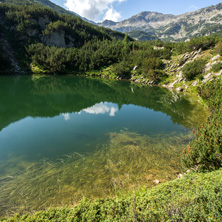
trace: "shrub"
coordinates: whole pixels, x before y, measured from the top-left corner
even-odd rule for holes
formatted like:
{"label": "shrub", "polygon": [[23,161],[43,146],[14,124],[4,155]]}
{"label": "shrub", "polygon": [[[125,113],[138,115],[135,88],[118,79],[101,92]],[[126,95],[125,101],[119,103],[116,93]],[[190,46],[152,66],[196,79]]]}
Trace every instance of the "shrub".
{"label": "shrub", "polygon": [[201,59],[197,60],[196,60],[192,62],[188,63],[184,66],[182,70],[183,72],[184,77],[188,80],[192,80],[196,77],[200,77],[201,78],[202,76],[206,61]]}
{"label": "shrub", "polygon": [[216,111],[217,110],[221,110],[222,108],[222,79],[218,79],[211,82],[209,82],[202,86],[197,89],[198,94],[204,99],[212,112]]}
{"label": "shrub", "polygon": [[144,76],[148,78],[152,81],[156,82],[160,82],[162,80],[167,76],[165,72],[161,70],[154,70],[152,69],[148,71]]}
{"label": "shrub", "polygon": [[130,72],[131,70],[129,65],[125,62],[119,62],[121,63],[117,63],[113,65],[113,70],[114,74],[115,74],[120,77],[130,77],[131,73]]}
{"label": "shrub", "polygon": [[219,42],[213,51],[215,53],[220,53],[218,54],[222,55],[222,42]]}
{"label": "shrub", "polygon": [[219,62],[215,64],[212,66],[212,71],[215,72],[219,72],[222,68],[222,63]]}
{"label": "shrub", "polygon": [[187,148],[183,149],[182,157],[182,161],[185,167],[191,168],[196,168],[198,171],[213,170],[220,168],[222,165],[222,104],[222,81],[221,79],[206,84],[198,89],[199,94],[203,99],[207,99],[207,103],[211,110],[211,114],[208,119],[206,123],[197,130],[194,134],[196,135],[196,139],[189,144]]}
{"label": "shrub", "polygon": [[210,115],[207,122],[194,133],[196,135],[196,139],[191,142],[186,149],[183,150],[182,159],[185,166],[189,168],[193,167],[197,169],[198,171],[211,170],[219,169],[222,165],[222,114],[221,110],[215,113]]}

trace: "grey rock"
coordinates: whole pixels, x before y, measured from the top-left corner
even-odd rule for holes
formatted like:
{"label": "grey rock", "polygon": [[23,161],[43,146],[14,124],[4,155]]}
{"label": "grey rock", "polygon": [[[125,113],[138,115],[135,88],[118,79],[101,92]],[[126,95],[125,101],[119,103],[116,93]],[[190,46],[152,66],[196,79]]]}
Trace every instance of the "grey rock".
{"label": "grey rock", "polygon": [[176,87],[176,91],[181,92],[183,91],[183,88],[182,87],[178,87],[177,89]]}
{"label": "grey rock", "polygon": [[219,76],[222,75],[222,70],[219,71],[219,72],[215,74],[215,76]]}
{"label": "grey rock", "polygon": [[44,16],[46,17],[41,17],[38,19],[38,23],[42,30],[46,28],[46,25],[50,23],[51,22],[49,18],[47,17],[49,16]]}
{"label": "grey rock", "polygon": [[209,71],[212,67],[212,63],[210,62],[206,64],[205,67],[204,71],[205,73]]}
{"label": "grey rock", "polygon": [[192,85],[193,86],[197,86],[199,82],[199,80],[197,80],[193,82]]}
{"label": "grey rock", "polygon": [[36,29],[27,29],[26,32],[28,35],[29,36],[31,37],[37,35],[38,34],[38,30]]}
{"label": "grey rock", "polygon": [[152,182],[154,182],[155,185],[156,183],[156,185],[160,183],[160,181],[156,179]]}
{"label": "grey rock", "polygon": [[203,77],[205,78],[203,79],[210,79],[208,78],[212,77],[213,73],[209,73]]}
{"label": "grey rock", "polygon": [[212,58],[211,57],[211,61],[213,61],[218,60],[221,56],[219,54],[217,55]]}
{"label": "grey rock", "polygon": [[71,41],[69,45],[68,45],[66,44],[65,37],[65,31],[58,31],[60,32],[55,32],[49,33],[51,34],[47,36],[43,36],[42,39],[42,40],[46,45],[51,46],[63,47],[67,47],[70,46],[69,47],[73,46],[72,42]]}

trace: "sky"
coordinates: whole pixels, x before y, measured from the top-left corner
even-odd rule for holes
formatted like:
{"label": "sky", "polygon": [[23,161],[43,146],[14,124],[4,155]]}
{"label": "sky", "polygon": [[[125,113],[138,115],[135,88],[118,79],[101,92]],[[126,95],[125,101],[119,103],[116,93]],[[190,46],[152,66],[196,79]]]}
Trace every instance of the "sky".
{"label": "sky", "polygon": [[50,0],[54,3],[64,8],[74,12],[78,14],[83,17],[95,22],[103,21],[106,19],[114,21],[121,21],[139,13],[143,11],[151,11],[160,12],[166,14],[172,14],[176,15],[181,14],[192,11],[209,6],[218,4],[222,2],[221,0]]}

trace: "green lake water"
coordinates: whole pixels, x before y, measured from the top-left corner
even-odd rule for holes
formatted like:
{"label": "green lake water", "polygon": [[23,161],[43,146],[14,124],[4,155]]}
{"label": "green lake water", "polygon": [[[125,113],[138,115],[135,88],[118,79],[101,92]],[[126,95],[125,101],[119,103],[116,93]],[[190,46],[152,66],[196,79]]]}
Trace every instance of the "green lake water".
{"label": "green lake water", "polygon": [[94,79],[68,76],[62,77],[56,77],[52,76],[39,78],[34,77],[14,77],[2,76],[0,80],[0,216],[18,213],[32,212],[49,207],[75,205],[82,197],[95,198],[117,195],[139,187],[143,185],[149,187],[154,179],[158,179],[162,182],[175,178],[178,172],[179,154],[184,147],[193,139],[192,129],[195,128],[205,120],[206,114],[202,106],[198,104],[195,98],[176,93],[163,88],[137,85],[127,81],[118,81],[102,79]]}

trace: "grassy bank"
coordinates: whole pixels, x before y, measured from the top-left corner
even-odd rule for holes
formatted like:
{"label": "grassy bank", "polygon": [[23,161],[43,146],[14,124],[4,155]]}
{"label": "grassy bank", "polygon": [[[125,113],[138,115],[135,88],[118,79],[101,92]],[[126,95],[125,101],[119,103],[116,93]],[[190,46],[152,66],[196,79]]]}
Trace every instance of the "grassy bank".
{"label": "grassy bank", "polygon": [[[16,215],[8,221],[91,221],[222,221],[222,169],[208,173],[189,173],[182,178],[161,184],[151,189],[141,189],[140,191],[132,193],[120,198],[117,197],[113,199],[102,199],[91,202],[90,200],[84,199],[78,205],[73,208],[64,208],[50,209],[46,211],[41,211],[31,215],[26,215],[20,216]],[[1,219],[0,221],[7,221],[6,219]]]}

